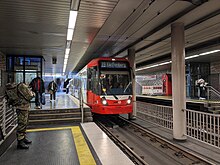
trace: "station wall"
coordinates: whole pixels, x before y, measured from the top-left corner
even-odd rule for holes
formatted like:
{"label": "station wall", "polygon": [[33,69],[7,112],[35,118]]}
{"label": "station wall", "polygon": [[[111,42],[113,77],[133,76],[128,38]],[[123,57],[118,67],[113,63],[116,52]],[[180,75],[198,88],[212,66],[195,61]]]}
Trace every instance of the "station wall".
{"label": "station wall", "polygon": [[6,55],[1,52],[0,53],[0,96],[3,96],[5,92],[5,88],[4,87],[6,83]]}

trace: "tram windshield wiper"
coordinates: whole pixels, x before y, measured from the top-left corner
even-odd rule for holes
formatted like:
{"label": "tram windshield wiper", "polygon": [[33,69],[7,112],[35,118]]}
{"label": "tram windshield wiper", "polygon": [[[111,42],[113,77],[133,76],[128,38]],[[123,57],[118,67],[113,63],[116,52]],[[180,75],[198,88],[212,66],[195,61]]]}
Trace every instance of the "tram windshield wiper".
{"label": "tram windshield wiper", "polygon": [[125,93],[128,88],[131,84],[133,82],[130,81],[126,87],[123,92]]}
{"label": "tram windshield wiper", "polygon": [[118,97],[109,90],[108,90],[114,97],[117,101],[118,99]]}

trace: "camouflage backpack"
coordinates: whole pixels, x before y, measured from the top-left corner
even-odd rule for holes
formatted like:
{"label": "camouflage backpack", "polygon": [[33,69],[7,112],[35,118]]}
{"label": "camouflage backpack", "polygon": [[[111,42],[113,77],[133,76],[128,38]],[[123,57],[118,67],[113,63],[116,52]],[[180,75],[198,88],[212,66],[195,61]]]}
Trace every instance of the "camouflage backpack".
{"label": "camouflage backpack", "polygon": [[20,103],[21,103],[22,99],[19,97],[18,92],[17,84],[13,83],[9,83],[7,84],[6,85],[6,94],[8,98],[9,105],[16,105]]}
{"label": "camouflage backpack", "polygon": [[17,87],[18,91],[18,96],[24,99],[29,102],[34,96],[34,94],[28,86],[24,83],[19,83]]}
{"label": "camouflage backpack", "polygon": [[14,106],[20,104],[25,100],[29,102],[34,96],[34,93],[30,90],[26,84],[22,83],[20,83],[17,85],[14,83],[10,83],[6,84],[6,93],[8,97],[9,101],[9,104]]}

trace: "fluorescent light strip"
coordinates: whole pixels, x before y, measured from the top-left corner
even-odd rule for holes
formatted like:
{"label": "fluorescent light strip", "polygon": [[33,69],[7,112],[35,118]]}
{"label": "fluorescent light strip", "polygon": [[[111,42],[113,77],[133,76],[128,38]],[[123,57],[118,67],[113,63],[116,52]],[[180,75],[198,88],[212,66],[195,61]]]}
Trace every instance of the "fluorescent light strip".
{"label": "fluorescent light strip", "polygon": [[220,51],[220,50],[214,50],[212,51],[211,51],[199,54],[199,56],[201,56],[210,54],[215,53]]}
{"label": "fluorescent light strip", "polygon": [[[197,57],[206,55],[218,52],[220,52],[220,50],[212,50],[214,51],[204,52],[206,53],[201,53],[197,55],[193,55],[191,56],[185,57],[185,60],[195,58]],[[158,64],[157,64],[150,66],[137,69],[134,71],[139,71],[144,70],[155,67],[165,65],[173,62],[171,61],[167,62],[165,62]]]}
{"label": "fluorescent light strip", "polygon": [[67,58],[68,60],[69,54],[65,54],[65,58],[64,56],[65,60]]}
{"label": "fluorescent light strip", "polygon": [[69,55],[70,51],[70,49],[68,48],[66,48],[65,53],[65,55]]}
{"label": "fluorescent light strip", "polygon": [[74,29],[75,28],[76,20],[78,12],[76,11],[70,11],[69,18],[68,29]]}
{"label": "fluorescent light strip", "polygon": [[199,57],[199,55],[194,55],[186,57],[185,56],[186,61],[187,59],[191,59],[194,58]]}
{"label": "fluorescent light strip", "polygon": [[64,65],[67,65],[68,59],[64,59]]}
{"label": "fluorescent light strip", "polygon": [[73,36],[74,29],[68,29],[67,32],[67,40],[72,40]]}
{"label": "fluorescent light strip", "polygon": [[[76,21],[78,13],[78,11],[72,11],[74,10],[71,10],[69,15],[69,19],[67,33],[67,45],[66,45],[67,47],[65,51],[65,56],[63,69],[63,73],[65,73],[67,63],[70,51],[71,40],[73,39],[74,29],[75,29]],[[74,3],[76,4],[71,4],[72,7],[73,5],[75,10],[76,10],[76,8],[78,9],[80,1],[81,0],[79,0]]]}

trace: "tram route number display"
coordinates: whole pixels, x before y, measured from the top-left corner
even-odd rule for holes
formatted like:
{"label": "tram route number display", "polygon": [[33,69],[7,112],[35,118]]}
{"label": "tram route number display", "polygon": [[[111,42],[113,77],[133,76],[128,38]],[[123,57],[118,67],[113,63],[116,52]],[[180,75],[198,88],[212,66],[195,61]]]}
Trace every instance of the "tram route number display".
{"label": "tram route number display", "polygon": [[125,62],[110,61],[101,61],[101,66],[100,64],[101,68],[128,68],[128,64]]}

